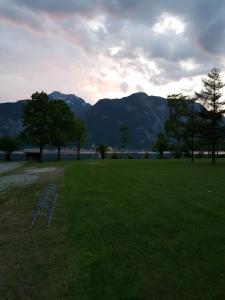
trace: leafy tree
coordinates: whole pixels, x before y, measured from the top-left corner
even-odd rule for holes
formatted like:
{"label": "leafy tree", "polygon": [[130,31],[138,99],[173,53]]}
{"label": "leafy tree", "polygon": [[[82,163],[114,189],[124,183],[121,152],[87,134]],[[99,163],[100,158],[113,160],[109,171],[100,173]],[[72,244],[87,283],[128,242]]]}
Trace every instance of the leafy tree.
{"label": "leafy tree", "polygon": [[167,103],[169,113],[169,117],[165,123],[165,132],[168,138],[168,143],[171,149],[171,150],[175,151],[175,156],[176,158],[180,158],[183,150],[185,146],[185,138],[187,134],[188,113],[187,97],[181,94],[172,94],[167,97],[168,102]]}
{"label": "leafy tree", "polygon": [[164,151],[166,150],[168,146],[166,137],[165,136],[163,133],[160,133],[157,138],[154,145],[153,146],[153,150],[159,151],[159,157],[162,158],[163,158]]}
{"label": "leafy tree", "polygon": [[225,135],[225,130],[223,122],[223,114],[225,113],[224,104],[225,106],[225,101],[221,101],[221,97],[222,95],[221,90],[224,86],[220,74],[220,69],[214,68],[208,73],[208,77],[202,80],[204,89],[203,87],[202,92],[196,93],[196,97],[197,101],[201,103],[205,107],[201,111],[199,116],[200,118],[199,126],[200,136],[207,140],[211,146],[212,154],[212,163],[215,163],[216,150],[216,146],[219,142]]}
{"label": "leafy tree", "polygon": [[120,136],[121,142],[120,149],[122,150],[122,154],[123,153],[127,145],[128,139],[129,130],[128,126],[124,124],[124,126],[123,124],[120,128]]}
{"label": "leafy tree", "polygon": [[50,102],[51,122],[51,141],[53,145],[57,147],[58,153],[58,160],[60,160],[60,156],[61,146],[65,146],[66,144],[70,139],[70,133],[73,127],[73,123],[74,115],[73,113],[67,104],[62,100],[53,100]]}
{"label": "leafy tree", "polygon": [[118,153],[115,152],[111,154],[111,159],[118,159],[119,157]]}
{"label": "leafy tree", "polygon": [[36,92],[31,96],[31,100],[28,100],[24,106],[23,111],[22,121],[23,125],[23,130],[22,135],[25,141],[32,144],[39,146],[40,150],[40,161],[42,161],[43,146],[51,142],[51,123],[50,104],[47,93],[41,92]]}
{"label": "leafy tree", "polygon": [[18,149],[19,147],[18,139],[14,137],[10,136],[4,136],[0,138],[0,150],[5,152],[5,161],[11,161],[11,156],[12,152]]}
{"label": "leafy tree", "polygon": [[105,158],[105,154],[108,148],[107,146],[103,144],[99,144],[97,148],[97,150],[100,154],[102,160],[103,159]]}
{"label": "leafy tree", "polygon": [[76,159],[79,160],[80,160],[80,151],[81,149],[84,145],[86,138],[86,126],[84,121],[80,119],[76,118],[73,118],[73,123],[70,131],[70,135],[71,139],[74,143],[77,150],[77,155]]}

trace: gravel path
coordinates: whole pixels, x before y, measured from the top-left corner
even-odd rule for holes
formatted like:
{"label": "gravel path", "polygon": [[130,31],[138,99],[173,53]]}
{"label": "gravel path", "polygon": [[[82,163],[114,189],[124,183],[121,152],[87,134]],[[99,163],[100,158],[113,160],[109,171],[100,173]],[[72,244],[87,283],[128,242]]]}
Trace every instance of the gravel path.
{"label": "gravel path", "polygon": [[6,163],[0,163],[0,174],[5,172],[10,171],[17,168],[21,166],[24,162],[10,162]]}
{"label": "gravel path", "polygon": [[[9,188],[15,186],[23,186],[28,185],[33,183],[42,175],[47,175],[51,176],[51,174],[55,174],[63,172],[62,168],[49,167],[41,168],[34,167],[30,168],[24,168],[20,174],[14,174],[6,176],[0,176],[0,193],[5,191]],[[2,167],[1,169],[1,163],[0,165],[0,169],[1,173],[11,170],[17,167],[21,166],[21,163],[17,163],[17,165],[13,165],[10,163],[6,163],[8,164],[4,164],[6,168]],[[10,167],[11,164],[11,169]]]}

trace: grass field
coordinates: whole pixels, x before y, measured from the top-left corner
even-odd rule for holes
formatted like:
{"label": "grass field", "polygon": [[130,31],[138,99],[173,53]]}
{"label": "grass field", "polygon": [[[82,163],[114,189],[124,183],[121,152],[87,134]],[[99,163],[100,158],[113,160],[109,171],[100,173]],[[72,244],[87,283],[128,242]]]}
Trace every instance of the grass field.
{"label": "grass field", "polygon": [[[89,161],[50,163],[45,163],[40,166],[57,166],[64,167],[64,175],[42,178],[32,186],[9,191],[0,199],[0,279],[0,299],[116,299],[141,299],[225,299],[225,160],[212,166],[208,160],[197,161],[193,166],[189,161],[181,160],[107,160],[103,161]],[[40,220],[31,232],[27,230],[31,212],[41,188],[48,182],[57,181],[59,188],[59,196],[51,227],[46,229],[44,221]]]}

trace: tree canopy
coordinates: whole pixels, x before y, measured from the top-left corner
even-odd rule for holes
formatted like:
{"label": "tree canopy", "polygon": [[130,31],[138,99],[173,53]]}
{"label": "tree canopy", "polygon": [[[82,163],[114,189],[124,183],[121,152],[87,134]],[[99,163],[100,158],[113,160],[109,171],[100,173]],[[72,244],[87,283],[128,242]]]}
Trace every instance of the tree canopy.
{"label": "tree canopy", "polygon": [[47,94],[43,92],[39,93],[37,92],[31,95],[31,99],[26,102],[23,109],[23,117],[22,115],[23,130],[22,135],[26,142],[36,145],[40,146],[40,160],[42,160],[42,153],[44,145],[45,145],[51,142],[51,124],[50,103]]}
{"label": "tree canopy", "polygon": [[153,150],[159,151],[159,157],[163,159],[164,151],[167,150],[168,144],[167,139],[164,133],[160,133],[157,138],[153,146]]}
{"label": "tree canopy", "polygon": [[77,160],[80,160],[80,151],[83,146],[84,146],[86,138],[86,133],[87,129],[84,121],[78,118],[74,118],[70,133],[70,139],[74,144],[76,148],[77,152]]}
{"label": "tree canopy", "polygon": [[5,152],[5,159],[6,161],[10,161],[11,159],[11,153],[19,148],[19,143],[17,138],[16,137],[8,136],[2,136],[4,137],[0,137],[0,150]]}
{"label": "tree canopy", "polygon": [[169,116],[165,123],[164,128],[165,126],[165,132],[168,138],[168,145],[169,143],[171,150],[175,151],[175,157],[178,158],[180,157],[183,149],[184,149],[185,145],[185,138],[187,134],[187,130],[188,116],[189,112],[187,103],[188,99],[187,97],[182,94],[172,94],[167,97],[167,103]]}
{"label": "tree canopy", "polygon": [[125,149],[127,145],[128,139],[129,129],[127,125],[124,124],[120,126],[120,138],[121,142],[120,147],[121,149]]}
{"label": "tree canopy", "polygon": [[52,144],[58,148],[58,159],[60,159],[60,148],[68,143],[68,142],[73,141],[77,149],[77,159],[80,159],[80,148],[84,145],[86,133],[86,126],[83,120],[75,118],[73,113],[67,104],[62,100],[52,100],[50,101],[47,94],[43,92],[39,93],[37,92],[32,95],[31,100],[28,100],[23,109],[23,129],[22,136],[26,142],[40,146],[40,160],[42,160],[43,146]]}
{"label": "tree canopy", "polygon": [[51,138],[51,143],[58,148],[58,160],[60,160],[60,152],[61,146],[65,146],[70,140],[71,136],[71,131],[73,127],[74,118],[74,114],[73,113],[67,104],[62,100],[53,100],[50,102],[51,124],[50,132]]}

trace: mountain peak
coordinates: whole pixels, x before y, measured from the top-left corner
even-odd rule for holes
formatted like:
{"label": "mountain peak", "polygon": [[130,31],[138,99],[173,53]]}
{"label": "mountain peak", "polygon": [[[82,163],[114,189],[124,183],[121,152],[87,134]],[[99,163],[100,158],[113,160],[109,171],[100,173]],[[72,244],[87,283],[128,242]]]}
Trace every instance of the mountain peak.
{"label": "mountain peak", "polygon": [[136,92],[130,95],[131,96],[149,96],[144,92]]}
{"label": "mountain peak", "polygon": [[59,99],[64,100],[69,97],[71,98],[80,99],[82,99],[73,94],[64,94],[58,91],[54,91],[48,95],[50,99],[57,99],[55,100]]}
{"label": "mountain peak", "polygon": [[77,116],[82,117],[87,111],[91,105],[90,104],[85,102],[85,100],[73,94],[64,94],[60,92],[56,91],[54,91],[48,95],[50,100],[62,100],[66,102],[68,106],[72,109],[71,110],[75,112]]}

